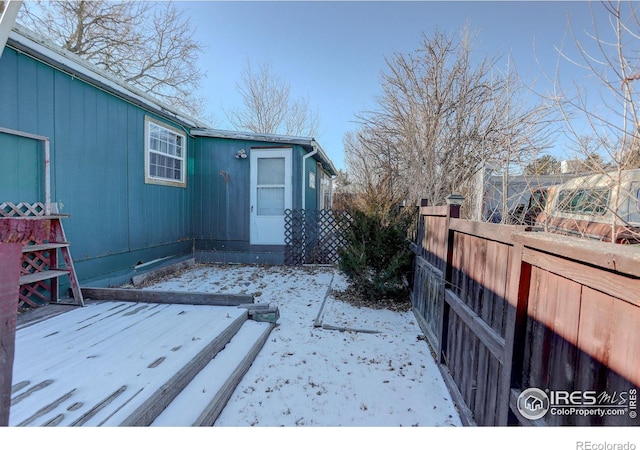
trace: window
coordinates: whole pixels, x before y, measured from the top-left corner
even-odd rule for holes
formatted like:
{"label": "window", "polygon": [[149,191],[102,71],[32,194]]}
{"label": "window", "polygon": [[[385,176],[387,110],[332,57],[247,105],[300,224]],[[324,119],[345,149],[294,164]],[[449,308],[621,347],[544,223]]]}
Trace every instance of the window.
{"label": "window", "polygon": [[330,178],[327,173],[322,170],[320,165],[318,165],[320,176],[320,202],[319,209],[331,209],[332,205],[331,196],[331,182]]}
{"label": "window", "polygon": [[257,215],[262,216],[277,216],[284,215],[285,203],[285,158],[257,158]]}
{"label": "window", "polygon": [[548,194],[548,190],[544,189],[540,189],[533,192],[530,201],[530,208],[534,208],[544,210],[547,202]]}
{"label": "window", "polygon": [[186,157],[186,134],[167,125],[147,117],[145,120],[145,182],[147,183],[168,185],[182,187],[186,187],[186,177],[185,173]]}
{"label": "window", "polygon": [[592,215],[603,215],[606,213],[609,201],[610,189],[578,189],[576,190],[564,190],[560,192],[558,200],[558,209],[562,212],[574,213]]}

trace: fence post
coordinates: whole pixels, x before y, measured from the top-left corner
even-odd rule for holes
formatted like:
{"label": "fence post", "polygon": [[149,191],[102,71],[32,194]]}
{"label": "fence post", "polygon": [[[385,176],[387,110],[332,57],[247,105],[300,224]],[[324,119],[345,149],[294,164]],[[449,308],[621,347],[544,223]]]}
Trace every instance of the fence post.
{"label": "fence post", "polygon": [[15,352],[15,336],[20,280],[22,252],[23,243],[43,239],[50,235],[50,221],[36,221],[1,217],[0,222],[0,282],[0,426],[8,426],[10,409],[13,365]]}
{"label": "fence post", "polygon": [[0,265],[3,269],[0,273],[0,426],[8,426],[11,397],[12,375],[15,347],[15,336],[20,273],[22,249],[22,243],[6,243],[0,242]]}
{"label": "fence post", "polygon": [[453,256],[454,234],[450,228],[450,220],[453,218],[459,218],[461,207],[464,197],[458,194],[452,194],[446,198],[448,207],[446,219],[445,234],[447,236],[446,249],[446,256],[444,276],[444,287],[441,300],[442,310],[440,327],[441,333],[439,341],[438,360],[439,364],[448,364],[444,356],[448,342],[448,332],[449,312],[450,308],[446,300],[446,294],[447,286],[450,286],[452,282],[452,262]]}
{"label": "fence post", "polygon": [[525,344],[527,320],[528,297],[531,280],[531,265],[523,261],[524,244],[515,241],[512,250],[512,261],[509,271],[508,285],[509,289],[506,293],[506,298],[508,310],[505,325],[505,351],[503,365],[501,369],[501,384],[499,388],[496,425],[508,425],[512,388],[520,388],[523,365],[523,355]]}

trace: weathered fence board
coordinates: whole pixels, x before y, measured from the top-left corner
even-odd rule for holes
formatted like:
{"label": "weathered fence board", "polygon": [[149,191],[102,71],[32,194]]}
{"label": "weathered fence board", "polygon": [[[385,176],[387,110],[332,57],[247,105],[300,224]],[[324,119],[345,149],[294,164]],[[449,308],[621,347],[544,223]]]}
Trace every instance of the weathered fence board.
{"label": "weathered fence board", "polygon": [[[524,227],[472,222],[456,218],[453,207],[421,207],[414,247],[416,256],[414,285],[412,295],[413,311],[436,353],[439,365],[466,424],[493,425],[640,425],[628,396],[640,387],[640,250],[626,246],[587,241],[561,236],[530,232]],[[600,401],[617,401],[623,415],[546,414],[542,419],[528,420],[517,408],[518,395],[526,389],[535,387],[546,392],[598,392]]]}
{"label": "weathered fence board", "polygon": [[448,207],[421,207],[420,216],[417,226],[415,241],[413,248],[416,255],[412,299],[413,310],[427,339],[433,348],[437,349],[440,344],[440,335],[443,325],[443,309],[445,276],[447,253],[447,233],[450,211]]}
{"label": "weathered fence board", "polygon": [[442,272],[428,262],[423,257],[417,255],[416,257],[414,278],[412,296],[412,305],[417,317],[426,336],[432,346],[437,348],[438,338],[440,331],[440,322],[444,284],[444,280]]}

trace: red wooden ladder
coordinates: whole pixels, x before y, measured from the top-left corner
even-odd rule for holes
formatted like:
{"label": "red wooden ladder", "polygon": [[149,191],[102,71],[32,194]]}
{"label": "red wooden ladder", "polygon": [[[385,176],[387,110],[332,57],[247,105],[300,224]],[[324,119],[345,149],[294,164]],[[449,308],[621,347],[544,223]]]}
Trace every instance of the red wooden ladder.
{"label": "red wooden ladder", "polygon": [[[45,239],[31,242],[23,246],[22,252],[19,300],[20,304],[35,307],[50,303],[84,306],[83,296],[80,288],[70,252],[70,244],[66,238],[61,219],[69,216],[56,213],[45,214],[44,206],[40,203],[34,204],[20,203],[16,205],[7,202],[0,204],[0,215],[6,217],[12,217],[25,220],[40,220],[47,221],[49,225],[49,234]],[[59,293],[59,277],[68,276],[73,297],[68,299],[61,299]],[[64,265],[60,265],[59,254],[61,254]]]}

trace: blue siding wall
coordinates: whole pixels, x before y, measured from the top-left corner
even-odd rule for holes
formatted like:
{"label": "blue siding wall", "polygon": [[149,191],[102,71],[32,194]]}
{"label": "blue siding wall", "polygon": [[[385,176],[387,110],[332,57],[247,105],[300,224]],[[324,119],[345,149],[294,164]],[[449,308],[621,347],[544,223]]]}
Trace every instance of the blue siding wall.
{"label": "blue siding wall", "polygon": [[[195,165],[193,215],[195,248],[199,252],[207,252],[204,256],[200,253],[199,257],[208,261],[227,262],[264,262],[277,263],[283,261],[283,246],[250,246],[250,157],[243,159],[236,159],[235,154],[243,148],[249,156],[252,147],[267,147],[282,148],[277,144],[260,143],[253,141],[204,137],[198,139],[195,146],[194,167]],[[302,203],[301,182],[302,155],[307,153],[299,146],[294,145],[292,153],[292,208],[300,208]]]}
{"label": "blue siding wall", "polygon": [[[317,170],[317,163],[315,159],[311,158],[307,158],[305,161],[305,177],[304,181],[305,209],[312,210],[317,209],[318,203],[319,173],[318,175]],[[315,187],[311,189],[309,178],[311,172],[315,175]]]}
{"label": "blue siding wall", "polygon": [[[54,125],[51,119],[53,115],[53,98],[51,94],[53,83],[52,69],[18,53],[6,47],[0,60],[0,78],[2,85],[0,93],[0,127],[51,137],[53,135]],[[24,201],[29,202],[44,201],[44,149],[42,143],[26,138],[20,138],[0,133],[0,160],[3,180],[0,184],[0,201]],[[18,93],[25,94],[19,97]]]}
{"label": "blue siding wall", "polygon": [[44,144],[37,140],[0,133],[0,186],[0,190],[3,194],[0,202],[6,201],[15,203],[22,202],[34,203],[45,201],[44,178]]}
{"label": "blue siding wall", "polygon": [[197,240],[227,241],[229,246],[237,247],[247,245],[249,241],[249,210],[250,194],[249,189],[250,165],[249,158],[236,160],[235,155],[238,150],[244,148],[248,154],[251,143],[244,141],[229,140],[213,138],[199,138],[195,146],[194,163],[195,169],[193,214],[194,220],[194,235]]}
{"label": "blue siding wall", "polygon": [[[187,138],[187,188],[145,183],[144,157],[145,115],[185,131],[179,124],[169,121],[10,48],[6,48],[0,61],[0,78],[3,84],[0,100],[0,127],[48,137],[51,144],[51,193],[61,212],[70,215],[64,222],[80,281],[86,285],[120,284],[129,280],[137,264],[146,263],[146,270],[154,267],[150,262],[161,264],[190,257],[195,252],[209,252],[209,260],[247,262],[282,262],[283,246],[250,246],[250,158],[238,159],[234,155],[242,148],[249,154],[252,147],[283,147],[277,143],[209,137]],[[41,145],[27,139],[0,134],[0,161],[4,172],[0,187],[0,201],[44,201],[44,171]],[[317,173],[316,161],[312,158],[303,159],[306,152],[302,146],[292,144],[292,204],[294,209],[301,209],[304,195],[307,209],[317,208],[317,190],[308,187],[308,172]]]}
{"label": "blue siding wall", "polygon": [[[145,111],[66,74],[49,67],[6,47],[0,62],[0,80],[4,83],[0,105],[0,127],[8,128],[49,137],[51,142],[52,201],[60,202],[61,212],[71,215],[64,223],[79,277],[84,283],[100,279],[125,280],[137,263],[189,254],[192,248],[191,191],[192,174],[187,176],[187,188],[144,184],[144,125]],[[191,158],[195,140],[187,139],[187,155]],[[13,194],[4,190],[0,183],[0,201]],[[193,161],[188,160],[189,175],[193,173]],[[24,173],[25,179],[33,178],[33,174]],[[20,191],[27,192],[29,188],[21,186]],[[19,170],[18,166],[2,170]]]}

